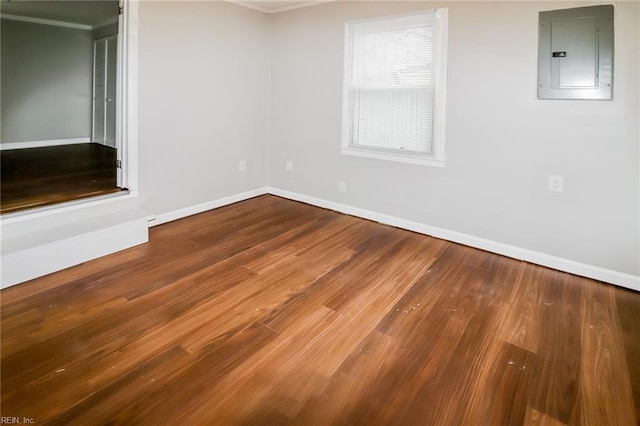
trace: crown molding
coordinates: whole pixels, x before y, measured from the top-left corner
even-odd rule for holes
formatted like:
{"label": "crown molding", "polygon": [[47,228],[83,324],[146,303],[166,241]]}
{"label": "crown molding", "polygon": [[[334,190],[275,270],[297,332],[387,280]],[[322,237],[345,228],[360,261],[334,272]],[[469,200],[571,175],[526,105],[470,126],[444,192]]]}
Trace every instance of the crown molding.
{"label": "crown molding", "polygon": [[224,1],[255,10],[265,13],[269,14],[273,14],[297,9],[321,4],[335,1],[337,0],[323,0],[307,1],[294,5],[286,6],[281,8],[275,9],[268,9],[258,6],[256,1],[250,2],[239,0],[224,0]]}

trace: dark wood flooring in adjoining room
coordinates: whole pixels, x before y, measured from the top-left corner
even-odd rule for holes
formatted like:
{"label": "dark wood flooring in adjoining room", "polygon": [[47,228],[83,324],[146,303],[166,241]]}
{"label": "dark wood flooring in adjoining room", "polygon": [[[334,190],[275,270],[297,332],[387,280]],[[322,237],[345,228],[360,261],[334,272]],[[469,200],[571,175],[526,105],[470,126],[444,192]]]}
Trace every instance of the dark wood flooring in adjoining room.
{"label": "dark wood flooring in adjoining room", "polygon": [[1,291],[2,315],[1,357],[2,415],[31,417],[39,424],[227,425],[231,424],[496,425],[638,425],[640,402],[640,294],[505,257],[272,196],[263,196],[151,229],[149,243]]}
{"label": "dark wood flooring in adjoining room", "polygon": [[100,195],[121,191],[116,185],[116,149],[95,143],[87,143],[47,147],[10,150],[0,151],[1,166],[0,188],[0,213],[7,213]]}

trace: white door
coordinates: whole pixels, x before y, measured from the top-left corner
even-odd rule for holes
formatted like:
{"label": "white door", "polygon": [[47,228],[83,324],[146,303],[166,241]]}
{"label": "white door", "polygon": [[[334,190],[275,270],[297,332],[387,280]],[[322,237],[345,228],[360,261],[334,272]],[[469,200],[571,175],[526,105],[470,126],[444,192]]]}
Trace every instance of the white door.
{"label": "white door", "polygon": [[106,39],[94,40],[94,59],[93,100],[93,112],[92,135],[92,141],[98,143],[105,144],[105,116],[106,74]]}
{"label": "white door", "polygon": [[94,87],[93,110],[93,124],[92,141],[101,144],[116,148],[116,96],[117,92],[116,88],[117,76],[117,52],[118,48],[117,39],[117,35],[105,38],[94,41]]}
{"label": "white door", "polygon": [[117,74],[117,53],[118,47],[117,40],[117,36],[106,38],[106,86],[105,119],[105,145],[116,148],[116,98],[117,92],[116,88]]}

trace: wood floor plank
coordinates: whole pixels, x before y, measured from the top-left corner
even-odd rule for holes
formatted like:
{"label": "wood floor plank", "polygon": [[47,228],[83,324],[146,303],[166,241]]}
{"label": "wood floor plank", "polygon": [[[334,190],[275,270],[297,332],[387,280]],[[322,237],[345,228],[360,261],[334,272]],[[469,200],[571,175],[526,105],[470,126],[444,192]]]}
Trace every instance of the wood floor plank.
{"label": "wood floor plank", "polygon": [[[621,290],[615,290],[617,310],[619,317],[622,334],[629,372],[631,378],[640,378],[640,340],[637,335],[638,323],[638,318],[640,318],[640,299],[637,293],[631,290]],[[636,418],[640,420],[640,380],[631,380],[632,391],[636,412]]]}
{"label": "wood floor plank", "polygon": [[375,226],[368,222],[364,222],[367,226],[361,230],[363,235],[362,239],[366,241],[377,241],[379,244],[373,244],[365,249],[357,250],[349,261],[338,266],[312,283],[303,291],[292,296],[288,303],[268,313],[262,322],[274,330],[279,331],[284,327],[289,326],[291,322],[290,318],[303,317],[310,306],[321,305],[325,306],[327,302],[351,290],[351,286],[368,270],[399,241],[407,235],[394,233],[392,229],[384,227],[374,230]]}
{"label": "wood floor plank", "polygon": [[529,408],[524,422],[524,426],[568,426],[559,421],[543,414],[534,409]]}
{"label": "wood floor plank", "polygon": [[504,341],[520,347],[531,352],[536,353],[542,333],[541,323],[542,307],[540,289],[541,287],[539,282],[544,269],[532,266],[525,268],[522,272],[524,275],[517,280],[515,289],[509,304],[509,311],[501,328],[500,337]]}
{"label": "wood floor plank", "polygon": [[612,286],[587,286],[582,300],[581,311],[583,317],[581,338],[583,342],[581,368],[579,422],[584,425],[599,425],[608,424],[631,425],[639,423],[635,413],[629,370],[616,313],[615,290]]}
{"label": "wood floor plank", "polygon": [[[423,303],[412,302],[406,298],[396,305],[401,307],[405,304],[405,309],[392,309],[394,313],[400,312],[401,316],[395,319],[393,326],[385,329],[385,334],[391,332],[398,344],[394,351],[395,362],[372,378],[364,397],[360,398],[357,403],[350,408],[348,419],[353,422],[362,421],[380,424],[388,424],[396,421],[405,424],[421,423],[436,407],[436,396],[441,394],[449,385],[439,375],[450,360],[451,356],[480,304],[482,297],[477,294],[451,289],[439,293],[431,275],[416,283],[414,287],[419,287],[424,293],[417,291],[411,293]],[[464,281],[469,277],[470,282],[478,271],[474,268],[465,268],[458,271],[457,277]],[[345,363],[343,369],[360,381],[364,379],[358,370],[353,371],[354,367]],[[402,389],[402,392],[392,392],[391,389]],[[426,302],[433,297],[433,303]],[[419,341],[425,344],[414,344]]]}
{"label": "wood floor plank", "polygon": [[326,385],[326,377],[323,381],[300,361],[305,360],[312,360],[314,355],[309,353],[308,348],[314,341],[327,335],[328,328],[340,320],[340,314],[321,305],[308,314],[304,323],[293,326],[289,332],[278,333],[284,338],[274,340],[247,359],[243,368],[234,370],[220,382],[201,393],[193,402],[194,409],[185,420],[189,423],[213,421],[226,424],[252,416],[260,409],[261,402],[275,392],[292,389],[292,393],[304,391],[305,384],[312,380],[316,385],[315,391],[322,391]]}
{"label": "wood floor plank", "polygon": [[637,424],[640,392],[640,294],[456,244],[272,196],[263,196],[152,228],[149,243],[0,291],[0,396],[3,416],[31,417],[39,424],[140,424],[459,425],[540,425]]}
{"label": "wood floor plank", "polygon": [[[461,325],[455,338],[450,343],[454,347],[439,355],[440,359],[434,368],[435,373],[431,381],[425,381],[407,413],[407,420],[414,424],[423,421],[427,424],[462,424],[468,418],[470,410],[478,405],[473,402],[481,395],[486,393],[483,382],[479,381],[481,371],[488,368],[502,343],[497,337],[508,310],[506,301],[510,300],[512,290],[523,265],[500,257],[488,257],[482,264],[482,269],[472,268],[481,278],[471,275],[470,283],[478,283],[467,288],[463,285],[459,295],[472,302],[469,309],[463,311],[461,316],[453,325]],[[428,398],[430,404],[420,403]],[[448,262],[445,268],[452,268]],[[468,295],[479,297],[470,299]],[[473,420],[482,423],[483,419]]]}
{"label": "wood floor plank", "polygon": [[[535,354],[519,347],[505,342],[496,341],[494,346],[488,348],[492,353],[485,357],[485,361],[477,372],[476,385],[471,393],[468,406],[461,424],[469,424],[473,423],[503,425],[524,423],[527,411],[527,406],[533,372]],[[482,388],[490,388],[492,392],[484,392]]]}
{"label": "wood floor plank", "polygon": [[[162,353],[136,367],[112,383],[74,405],[68,410],[55,416],[51,420],[52,424],[68,425],[75,424],[101,424],[108,423],[114,416],[114,406],[121,412],[135,404],[136,399],[147,393],[156,391],[159,386],[163,386],[163,382],[174,375],[192,360],[188,353],[179,346],[172,346]],[[119,390],[124,387],[131,390],[124,394]],[[24,410],[28,412],[28,407]]]}
{"label": "wood floor plank", "polygon": [[116,149],[97,143],[83,143],[66,145],[21,149],[3,150],[0,159],[0,213],[6,213],[24,210],[30,207],[42,206],[120,191],[116,180]]}
{"label": "wood floor plank", "polygon": [[[293,423],[302,425],[317,424],[338,424],[345,415],[357,409],[359,400],[352,397],[354,395],[368,394],[372,388],[398,360],[401,350],[399,340],[374,329],[341,366],[339,370],[332,378],[330,383],[324,391],[308,399],[293,419]],[[366,397],[372,402],[373,394]],[[362,417],[358,421],[365,421]]]}
{"label": "wood floor plank", "polygon": [[583,321],[581,306],[583,295],[583,287],[570,280],[568,275],[542,268],[543,274],[539,281],[542,306],[541,321],[538,326],[541,330],[541,337],[537,351],[535,384],[530,399],[530,406],[539,412],[566,424],[571,422],[572,415],[576,412],[579,400],[578,390],[581,377],[581,357],[582,349],[581,329]]}
{"label": "wood floor plank", "polygon": [[[145,424],[151,419],[171,419],[180,420],[186,417],[201,404],[217,399],[216,395],[208,395],[209,401],[201,398],[205,391],[214,386],[246,361],[254,353],[278,336],[267,328],[256,323],[243,330],[220,339],[206,354],[189,364],[169,367],[168,372],[160,371],[154,383],[160,383],[152,387],[147,386],[128,393],[129,398],[109,403],[111,410],[105,413],[104,417],[92,418],[91,416],[95,410],[91,405],[85,410],[77,409],[75,413],[79,420],[85,419],[89,423],[104,419],[100,423],[106,423],[113,418],[118,423],[136,424]],[[117,398],[117,392],[111,396]],[[162,380],[164,374],[166,379]]]}

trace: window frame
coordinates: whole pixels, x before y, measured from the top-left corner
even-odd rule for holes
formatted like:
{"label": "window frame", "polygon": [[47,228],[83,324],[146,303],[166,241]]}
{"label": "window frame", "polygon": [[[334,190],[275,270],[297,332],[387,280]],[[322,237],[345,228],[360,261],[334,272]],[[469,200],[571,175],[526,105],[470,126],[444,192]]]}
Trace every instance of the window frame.
{"label": "window frame", "polygon": [[[445,167],[445,121],[446,99],[447,68],[448,32],[448,8],[437,8],[439,9],[423,10],[407,14],[388,16],[345,22],[343,93],[341,153],[347,155],[436,167]],[[351,25],[413,16],[433,13],[435,24],[435,69],[433,133],[434,153],[419,153],[400,149],[358,145],[352,144],[349,139],[349,112],[348,97],[349,91],[352,86],[350,80],[353,63],[352,45],[353,39]]]}

